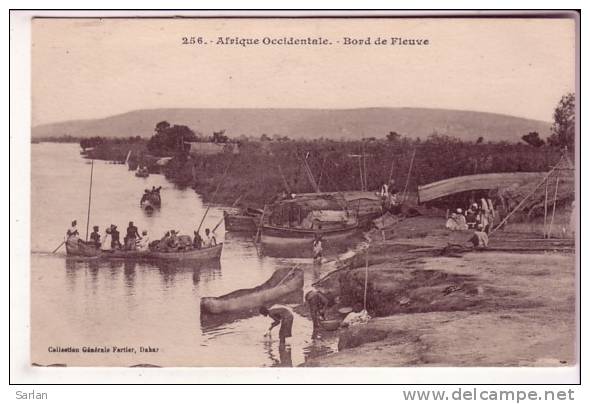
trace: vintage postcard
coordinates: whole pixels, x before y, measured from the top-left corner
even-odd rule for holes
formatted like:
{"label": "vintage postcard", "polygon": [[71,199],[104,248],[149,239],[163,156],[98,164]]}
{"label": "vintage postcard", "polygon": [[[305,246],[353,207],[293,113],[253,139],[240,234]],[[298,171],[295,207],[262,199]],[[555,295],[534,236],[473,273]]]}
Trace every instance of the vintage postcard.
{"label": "vintage postcard", "polygon": [[336,367],[361,368],[454,367],[576,368],[579,363],[577,311],[578,162],[577,21],[575,14],[461,17],[407,16],[354,17],[219,17],[101,18],[100,14],[77,17],[60,14],[31,20],[30,237],[30,363],[31,367]]}

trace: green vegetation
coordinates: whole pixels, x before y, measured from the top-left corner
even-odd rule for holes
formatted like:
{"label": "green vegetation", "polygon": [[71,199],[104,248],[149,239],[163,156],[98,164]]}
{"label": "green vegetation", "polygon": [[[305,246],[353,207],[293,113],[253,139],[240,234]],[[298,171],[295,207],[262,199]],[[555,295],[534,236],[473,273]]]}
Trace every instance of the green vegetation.
{"label": "green vegetation", "polygon": [[[312,172],[322,191],[361,190],[361,171],[366,170],[366,190],[377,190],[383,182],[388,181],[390,172],[399,190],[404,190],[414,150],[416,151],[412,170],[408,182],[408,192],[415,192],[417,186],[446,178],[477,173],[528,171],[545,171],[559,160],[560,149],[552,147],[532,147],[522,143],[464,142],[449,136],[432,135],[425,140],[402,137],[397,140],[337,141],[319,139],[314,141],[293,140],[285,141],[242,141],[239,155],[227,154],[193,157],[181,153],[167,166],[166,175],[171,181],[182,186],[191,186],[207,199],[211,198],[226,169],[228,173],[214,202],[230,204],[240,195],[245,195],[241,201],[261,206],[285,188],[294,193],[313,192],[302,162],[306,157]],[[363,151],[366,161],[362,160]]]}
{"label": "green vegetation", "polygon": [[[568,148],[568,155],[573,160],[575,124],[575,99],[573,94],[566,94],[555,108],[551,135],[544,141],[537,130],[531,130],[522,136],[523,142],[516,143],[487,141],[483,136],[472,136],[470,141],[434,132],[424,139],[394,130],[384,131],[382,137],[370,137],[360,140],[338,140],[323,138],[319,132],[314,139],[293,139],[283,135],[240,136],[230,140],[223,131],[214,131],[212,136],[205,136],[185,125],[160,121],[155,125],[154,134],[148,141],[140,137],[116,138],[93,137],[80,140],[80,144],[88,158],[121,161],[132,151],[130,162],[132,168],[140,164],[153,165],[159,157],[173,157],[165,169],[166,178],[180,186],[193,188],[207,200],[222,204],[230,204],[241,195],[242,202],[259,206],[269,201],[281,190],[297,193],[313,192],[305,166],[307,163],[322,191],[376,190],[391,177],[400,191],[406,188],[412,194],[420,185],[447,178],[478,173],[532,171],[546,171],[557,162],[563,149]],[[239,143],[239,154],[228,153],[192,155],[186,142],[203,142],[226,143],[232,141]],[[219,193],[214,198],[215,188],[222,183]]]}
{"label": "green vegetation", "polygon": [[80,144],[86,157],[91,159],[106,160],[120,162],[124,162],[129,152],[132,152],[130,160],[135,161],[141,158],[147,153],[147,140],[138,137],[120,138],[111,138],[95,137],[81,140]]}
{"label": "green vegetation", "polygon": [[574,149],[575,141],[575,97],[573,93],[568,93],[562,97],[554,112],[554,122],[551,128],[552,135],[548,139],[548,143],[553,146],[562,147],[566,147],[572,150]]}

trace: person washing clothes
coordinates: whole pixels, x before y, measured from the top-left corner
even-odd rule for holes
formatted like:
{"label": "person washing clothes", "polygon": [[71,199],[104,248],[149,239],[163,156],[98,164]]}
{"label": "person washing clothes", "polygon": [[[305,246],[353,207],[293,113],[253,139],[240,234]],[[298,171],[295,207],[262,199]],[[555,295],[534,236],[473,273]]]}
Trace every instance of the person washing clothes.
{"label": "person washing clothes", "polygon": [[315,288],[311,288],[305,295],[305,301],[309,307],[310,315],[312,319],[313,328],[312,335],[312,339],[317,339],[320,326],[320,320],[325,320],[325,310],[329,307],[330,299],[326,293],[321,290]]}

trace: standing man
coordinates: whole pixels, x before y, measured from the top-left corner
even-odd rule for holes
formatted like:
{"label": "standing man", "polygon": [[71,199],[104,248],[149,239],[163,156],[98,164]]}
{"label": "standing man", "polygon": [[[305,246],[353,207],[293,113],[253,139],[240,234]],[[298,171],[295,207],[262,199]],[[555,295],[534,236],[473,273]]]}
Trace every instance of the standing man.
{"label": "standing man", "polygon": [[111,229],[111,227],[107,226],[106,227],[105,234],[102,240],[102,245],[106,247],[104,248],[110,249],[112,244]]}
{"label": "standing man", "polygon": [[118,230],[116,225],[111,224],[111,249],[120,249],[121,247],[120,238],[120,234]]}
{"label": "standing man", "polygon": [[75,220],[74,219],[71,223],[71,227],[67,230],[66,235],[67,239],[69,239],[71,237],[78,237],[79,235],[79,233],[77,229],[77,221]]}
{"label": "standing man", "polygon": [[141,239],[141,237],[138,232],[138,228],[135,226],[133,221],[130,221],[129,224],[125,238],[125,248],[129,250],[135,250],[136,248],[136,241],[137,239]]}
{"label": "standing man", "polygon": [[322,239],[320,235],[319,237],[315,237],[313,243],[313,257],[314,263],[321,263],[322,259],[322,254],[323,250],[322,243]]}
{"label": "standing man", "polygon": [[99,233],[99,226],[93,226],[93,231],[90,236],[90,238],[94,244],[97,249],[100,249],[101,245],[101,236]]}
{"label": "standing man", "polygon": [[199,233],[200,232],[194,231],[193,248],[197,249],[201,249],[203,245],[203,240]]}
{"label": "standing man", "polygon": [[291,310],[287,307],[280,305],[274,305],[269,309],[264,306],[260,307],[259,311],[261,315],[270,317],[273,321],[270,326],[267,333],[265,335],[270,337],[273,328],[280,324],[279,337],[280,345],[284,345],[286,338],[292,336],[293,314]]}

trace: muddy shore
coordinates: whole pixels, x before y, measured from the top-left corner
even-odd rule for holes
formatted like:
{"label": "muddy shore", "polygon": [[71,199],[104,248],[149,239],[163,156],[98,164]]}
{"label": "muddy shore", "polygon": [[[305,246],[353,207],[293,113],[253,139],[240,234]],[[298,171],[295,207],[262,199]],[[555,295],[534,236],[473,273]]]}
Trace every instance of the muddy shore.
{"label": "muddy shore", "polygon": [[[369,253],[367,307],[373,318],[366,324],[324,333],[326,337],[336,335],[339,339],[339,352],[308,360],[303,366],[358,366],[362,367],[413,366],[573,366],[576,357],[575,270],[575,254],[567,249],[546,247],[540,252],[532,234],[504,234],[500,232],[491,239],[490,246],[500,246],[497,251],[467,252],[441,255],[442,248],[448,243],[467,239],[464,235],[437,229],[427,236],[419,229],[434,219],[416,218],[399,226],[395,239],[383,240],[374,232]],[[353,260],[352,268],[337,271],[323,278],[317,286],[342,294],[346,305],[363,298],[366,255],[359,253]],[[501,251],[502,246],[518,245],[519,251]]]}

